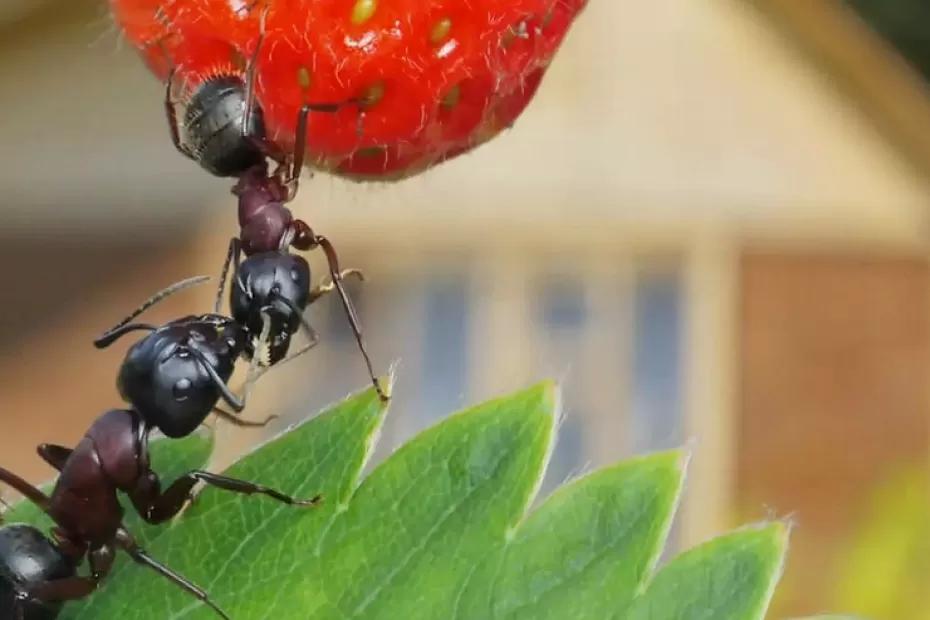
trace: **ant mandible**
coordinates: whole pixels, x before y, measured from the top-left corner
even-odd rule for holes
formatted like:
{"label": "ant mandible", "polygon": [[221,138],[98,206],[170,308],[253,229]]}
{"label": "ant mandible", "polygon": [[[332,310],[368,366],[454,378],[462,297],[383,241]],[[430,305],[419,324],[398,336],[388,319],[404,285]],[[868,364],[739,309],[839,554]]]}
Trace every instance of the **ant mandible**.
{"label": "ant mandible", "polygon": [[[268,138],[261,108],[255,101],[254,88],[258,58],[264,36],[264,19],[267,9],[262,15],[259,38],[246,70],[245,79],[229,74],[212,77],[199,84],[186,105],[183,125],[179,122],[173,99],[174,68],[167,79],[164,104],[172,141],[177,150],[216,176],[238,178],[231,192],[238,197],[239,236],[231,239],[223,268],[215,309],[218,314],[230,263],[233,268],[230,304],[233,317],[256,332],[261,329],[263,310],[270,320],[273,339],[269,347],[269,363],[274,364],[286,357],[292,335],[299,329],[301,315],[311,300],[309,267],[304,258],[289,253],[289,247],[306,251],[321,247],[326,257],[334,290],[338,293],[371,380],[382,400],[389,399],[375,376],[355,309],[344,287],[344,273],[340,268],[337,252],[329,239],[316,233],[305,221],[295,218],[285,205],[296,196],[300,172],[303,168],[310,111],[334,113],[347,104],[364,108],[365,99],[351,99],[341,103],[304,104],[298,114],[294,153],[286,155]],[[294,294],[286,296],[293,304],[277,303],[271,298],[283,289],[292,289]],[[268,158],[279,164],[273,172],[269,171]],[[240,263],[241,253],[247,258]]]}

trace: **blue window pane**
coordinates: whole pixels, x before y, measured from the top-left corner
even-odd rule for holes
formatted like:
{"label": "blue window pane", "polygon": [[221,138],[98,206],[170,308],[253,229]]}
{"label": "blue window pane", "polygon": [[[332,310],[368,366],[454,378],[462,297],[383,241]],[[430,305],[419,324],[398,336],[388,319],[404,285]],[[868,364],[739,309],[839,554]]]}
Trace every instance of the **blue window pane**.
{"label": "blue window pane", "polygon": [[587,310],[583,284],[577,278],[552,276],[545,280],[540,290],[539,299],[541,319],[545,327],[556,329],[564,328],[575,329],[581,329],[587,318]]}
{"label": "blue window pane", "polygon": [[421,402],[418,407],[418,417],[425,422],[430,422],[460,408],[467,387],[468,375],[468,318],[469,312],[467,288],[469,280],[461,275],[441,275],[428,278],[423,288],[424,318],[422,352]]}
{"label": "blue window pane", "polygon": [[631,422],[632,447],[637,452],[674,447],[681,444],[683,427],[682,378],[682,285],[678,273],[645,273],[638,276],[635,286],[634,335]]}

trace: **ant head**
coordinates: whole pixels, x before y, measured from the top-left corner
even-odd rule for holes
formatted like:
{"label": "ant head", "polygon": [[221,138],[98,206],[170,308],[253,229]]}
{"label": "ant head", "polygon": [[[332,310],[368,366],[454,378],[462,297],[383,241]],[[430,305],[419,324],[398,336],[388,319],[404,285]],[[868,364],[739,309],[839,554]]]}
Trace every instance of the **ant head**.
{"label": "ant head", "polygon": [[200,165],[212,174],[223,177],[235,177],[250,169],[265,162],[265,155],[258,140],[266,136],[262,112],[258,105],[254,105],[249,120],[245,112],[247,96],[243,80],[236,76],[221,75],[202,82],[190,98],[184,113],[185,138],[188,149],[194,154]]}
{"label": "ant head", "polygon": [[[274,251],[249,256],[239,267],[230,294],[231,313],[236,322],[245,326],[252,338],[259,337],[265,325],[263,315],[267,315],[270,321],[269,362],[273,364],[286,356],[292,335],[299,329],[303,313],[309,302],[311,274],[307,260],[297,255]],[[255,355],[254,345],[250,343],[247,353]]]}
{"label": "ant head", "polygon": [[161,430],[166,436],[175,438],[189,435],[203,422],[227,391],[226,383],[232,375],[235,361],[247,345],[247,338],[243,329],[227,318],[215,314],[199,317],[188,317],[165,325],[137,343],[129,350],[121,368],[118,380],[118,387],[124,399],[132,405],[149,424]]}
{"label": "ant head", "polygon": [[52,580],[76,576],[75,564],[37,529],[27,525],[15,524],[0,527],[0,610],[11,613],[13,618],[22,618],[26,620],[54,620],[59,614],[62,604],[58,602],[44,602],[30,596],[28,592],[30,587]]}

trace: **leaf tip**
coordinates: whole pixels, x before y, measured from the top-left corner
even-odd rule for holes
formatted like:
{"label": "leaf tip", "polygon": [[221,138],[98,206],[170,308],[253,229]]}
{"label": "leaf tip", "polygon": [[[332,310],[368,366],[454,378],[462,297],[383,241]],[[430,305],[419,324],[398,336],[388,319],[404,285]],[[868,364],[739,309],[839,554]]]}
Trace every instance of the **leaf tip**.
{"label": "leaf tip", "polygon": [[771,570],[767,588],[763,598],[762,614],[769,607],[774,596],[776,587],[784,573],[790,536],[793,524],[789,518],[761,523],[755,526],[759,531],[767,533],[767,539],[764,544],[771,549],[774,556],[774,561],[771,565]]}
{"label": "leaf tip", "polygon": [[400,359],[396,359],[390,363],[387,374],[376,378],[385,395],[388,399],[392,398],[398,370],[400,363]]}
{"label": "leaf tip", "polygon": [[754,544],[758,549],[766,549],[763,553],[774,560],[770,563],[771,576],[766,598],[766,608],[774,595],[774,591],[784,572],[790,539],[794,524],[793,517],[785,517],[780,519],[767,520],[747,525],[737,530],[734,534],[757,534]]}
{"label": "leaf tip", "polygon": [[694,451],[690,441],[680,448],[669,451],[670,457],[675,457],[676,465],[678,470],[684,478],[690,468],[690,464],[693,457]]}
{"label": "leaf tip", "polygon": [[527,388],[528,393],[538,392],[541,400],[546,409],[550,410],[557,421],[562,417],[562,400],[560,383],[555,380],[549,378]]}
{"label": "leaf tip", "polygon": [[789,514],[781,517],[772,516],[766,519],[743,526],[739,531],[750,532],[755,531],[768,536],[773,547],[778,549],[782,554],[786,551],[793,531],[797,524],[796,516],[793,512]]}

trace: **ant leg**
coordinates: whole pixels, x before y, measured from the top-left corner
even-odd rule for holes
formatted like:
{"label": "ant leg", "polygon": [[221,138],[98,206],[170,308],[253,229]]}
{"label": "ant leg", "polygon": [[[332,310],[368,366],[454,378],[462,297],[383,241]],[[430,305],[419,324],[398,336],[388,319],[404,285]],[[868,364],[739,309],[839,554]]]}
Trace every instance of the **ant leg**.
{"label": "ant leg", "polygon": [[263,8],[259,18],[259,32],[255,48],[249,60],[246,70],[244,87],[246,95],[244,114],[245,121],[242,125],[241,136],[252,142],[268,157],[278,162],[282,162],[285,158],[283,152],[271,141],[264,135],[255,135],[252,121],[256,105],[255,86],[257,80],[256,76],[260,51],[265,39],[266,31],[265,27],[267,15],[271,8],[269,4]]}
{"label": "ant leg", "polygon": [[265,27],[265,22],[267,14],[271,6],[264,8],[259,18],[259,31],[255,48],[249,60],[246,70],[244,87],[246,95],[244,114],[245,121],[242,125],[241,136],[247,138],[253,136],[251,123],[253,112],[255,105],[255,92],[256,72],[259,58],[259,54],[266,34]]}
{"label": "ant leg", "polygon": [[234,414],[219,407],[214,407],[213,412],[226,421],[238,427],[247,428],[261,428],[266,426],[271,422],[280,416],[274,414],[270,415],[260,422],[245,420]]}
{"label": "ant leg", "polygon": [[308,499],[299,499],[292,497],[266,486],[243,480],[228,477],[199,470],[194,470],[186,474],[172,484],[162,496],[170,496],[175,487],[184,491],[185,497],[190,487],[200,481],[210,486],[231,492],[249,495],[256,494],[264,495],[286,504],[301,506],[315,506],[321,502],[322,497],[318,495]]}
{"label": "ant leg", "polygon": [[342,274],[339,268],[338,256],[334,247],[328,239],[321,235],[315,235],[314,242],[322,248],[327,258],[333,285],[339,294],[342,304],[356,340],[359,349],[363,357],[371,380],[381,400],[385,402],[389,399],[375,376],[372,364],[364,342],[359,321],[353,305],[343,285]]}
{"label": "ant leg", "polygon": [[339,111],[344,105],[357,102],[354,100],[348,100],[341,103],[306,103],[302,105],[298,113],[298,120],[296,126],[294,147],[289,168],[283,182],[288,191],[288,201],[292,200],[297,193],[299,178],[304,165],[307,137],[309,126],[309,116],[311,112],[335,113]]}
{"label": "ant leg", "polygon": [[139,484],[130,493],[130,498],[142,518],[149,524],[160,524],[176,516],[191,498],[193,488],[200,482],[228,491],[245,494],[262,494],[287,504],[301,506],[313,506],[321,502],[321,496],[316,496],[308,500],[297,499],[265,486],[242,480],[227,477],[200,470],[193,470],[176,479],[169,487],[162,491],[156,474],[150,471],[141,477]]}
{"label": "ant leg", "polygon": [[200,362],[201,366],[220,393],[221,398],[231,407],[237,412],[241,412],[245,406],[244,400],[242,400],[235,395],[222,378],[217,373],[210,362],[201,351],[195,348],[190,348],[190,352],[197,361]]}
{"label": "ant leg", "polygon": [[166,88],[164,102],[164,106],[172,142],[177,150],[182,154],[191,159],[197,159],[186,145],[181,141],[180,132],[180,125],[178,119],[174,101],[172,96],[176,67],[173,67],[170,72],[166,84]]}
{"label": "ant leg", "polygon": [[68,459],[74,450],[59,445],[51,444],[41,444],[37,449],[39,456],[55,469],[60,472]]}
{"label": "ant leg", "polygon": [[215,603],[211,600],[208,594],[189,580],[150,556],[135,540],[124,527],[120,527],[116,533],[115,541],[136,563],[151,569],[186,591],[209,607],[225,620],[231,620],[229,616]]}
{"label": "ant leg", "polygon": [[[261,358],[256,352],[251,361],[242,397],[236,395],[219,375],[201,351],[191,348],[191,353],[200,363],[202,367],[218,390],[223,401],[238,413],[244,410],[250,387],[254,380],[255,372]],[[270,334],[270,321],[267,314],[263,314],[265,320],[260,342],[266,342]],[[228,416],[232,415],[225,411],[214,407],[221,415]],[[262,423],[257,424],[262,427],[271,420],[267,419]],[[255,423],[245,423],[241,426],[251,426]]]}
{"label": "ant leg", "polygon": [[12,472],[4,468],[0,467],[0,481],[5,483],[23,495],[43,511],[47,511],[50,499],[40,490],[28,482]]}
{"label": "ant leg", "polygon": [[[143,303],[128,316],[115,325],[94,341],[94,345],[98,348],[104,348],[108,346],[126,332],[124,331],[115,335],[114,334],[128,325],[136,318],[151,307],[173,294],[196,285],[200,284],[209,280],[209,276],[196,276],[173,284],[159,291]],[[147,329],[152,326],[138,327],[138,329]]]}
{"label": "ant leg", "polygon": [[93,576],[80,577],[76,576],[47,581],[28,588],[29,595],[40,600],[48,602],[71,601],[85,598],[96,590],[99,580]]}
{"label": "ant leg", "polygon": [[230,265],[234,265],[233,276],[235,278],[239,268],[241,252],[241,244],[238,238],[234,237],[230,239],[226,258],[221,273],[219,286],[214,307],[214,312],[219,315]]}
{"label": "ant leg", "polygon": [[[311,290],[309,297],[308,305],[313,303],[325,295],[330,293],[336,288],[332,280],[330,281],[319,285]],[[363,272],[358,269],[351,268],[340,271],[340,277],[344,280],[350,276],[356,277],[360,281],[364,282],[365,278]]]}
{"label": "ant leg", "polygon": [[54,526],[51,531],[55,543],[62,552],[67,556],[71,558],[80,559],[87,555],[89,548],[86,542],[78,539],[74,539],[71,534],[59,526]]}

